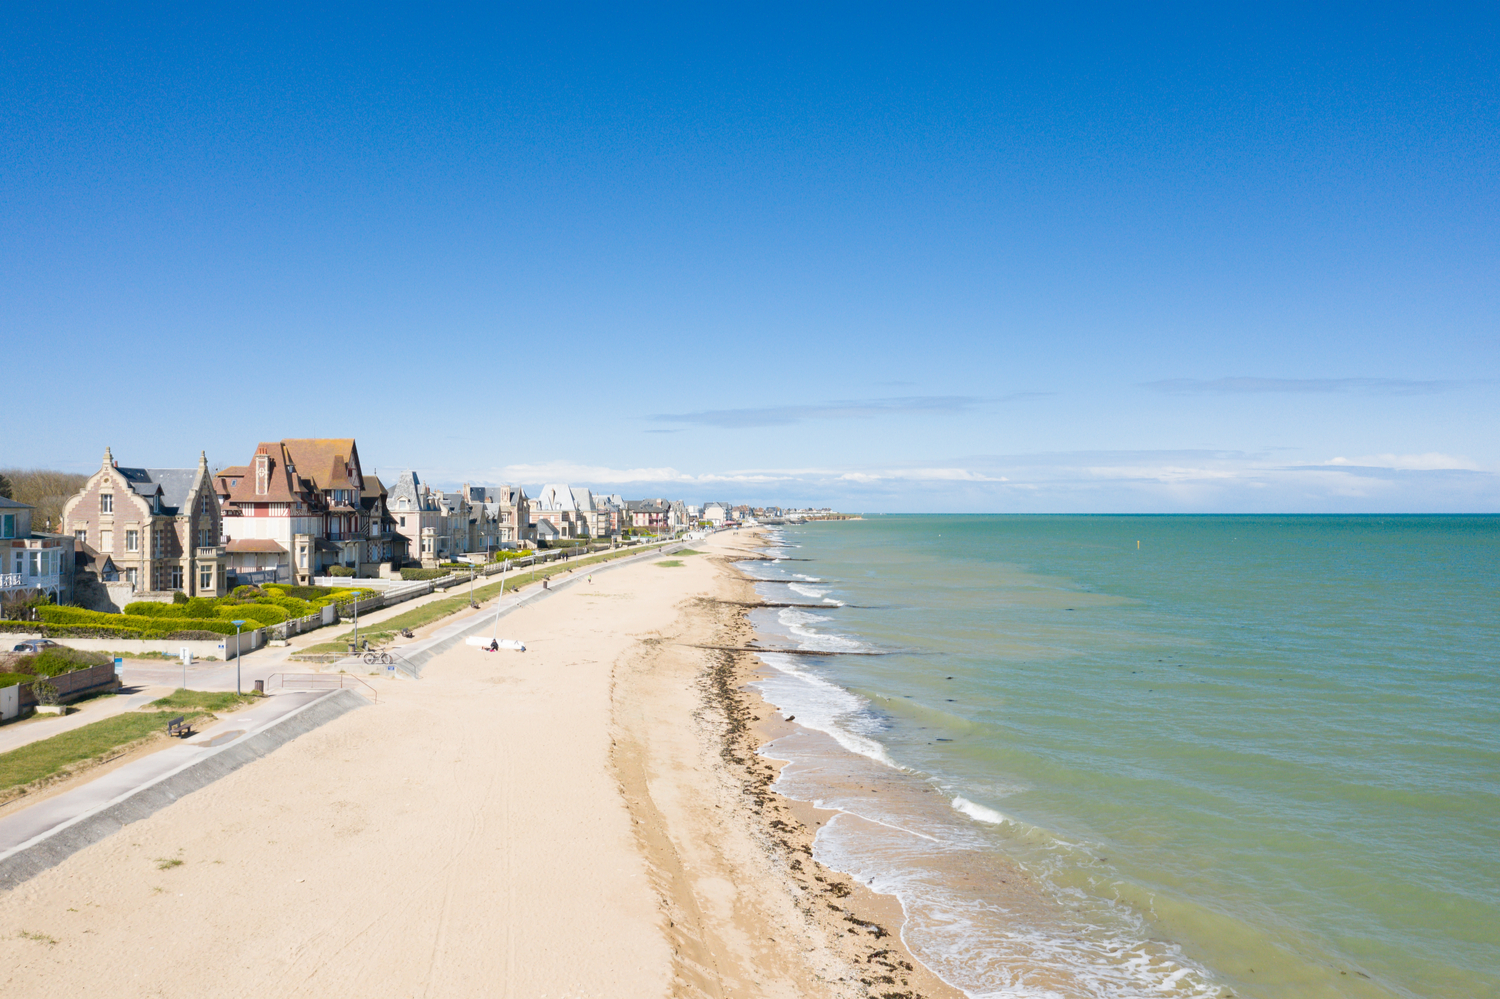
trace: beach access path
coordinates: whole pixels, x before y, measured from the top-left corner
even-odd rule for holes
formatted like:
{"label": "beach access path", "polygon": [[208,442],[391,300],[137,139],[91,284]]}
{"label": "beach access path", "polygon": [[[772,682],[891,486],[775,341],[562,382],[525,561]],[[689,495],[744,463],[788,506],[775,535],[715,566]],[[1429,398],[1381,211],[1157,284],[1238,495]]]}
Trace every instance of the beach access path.
{"label": "beach access path", "polygon": [[146,707],[151,701],[168,696],[176,687],[160,685],[129,688],[113,696],[98,697],[77,703],[74,712],[64,716],[39,715],[0,728],[0,753],[8,752],[29,744],[126,712]]}
{"label": "beach access path", "polygon": [[507,632],[526,641],[529,652],[493,653],[460,644],[427,663],[423,680],[384,680],[378,704],[340,717],[64,860],[0,897],[0,988],[6,995],[219,996],[666,996],[672,976],[672,954],[658,922],[658,900],[610,764],[611,665],[621,653],[670,625],[678,610],[716,571],[700,559],[694,568],[662,568],[649,561],[619,568],[517,610],[505,619]]}

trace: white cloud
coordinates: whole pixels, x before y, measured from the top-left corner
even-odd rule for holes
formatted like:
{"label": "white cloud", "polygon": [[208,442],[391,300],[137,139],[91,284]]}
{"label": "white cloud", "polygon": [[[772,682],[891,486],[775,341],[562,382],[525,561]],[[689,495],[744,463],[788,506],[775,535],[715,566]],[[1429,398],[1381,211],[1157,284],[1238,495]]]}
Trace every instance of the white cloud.
{"label": "white cloud", "polygon": [[520,483],[531,487],[553,481],[636,495],[663,495],[698,500],[711,495],[760,502],[839,504],[851,510],[874,509],[1069,512],[1102,511],[1479,511],[1500,509],[1500,477],[1470,458],[1433,452],[1410,454],[1389,453],[1289,464],[1274,451],[1162,450],[983,455],[926,463],[686,471],[670,466],[617,467],[566,461],[510,465],[479,473],[430,473],[434,480]]}
{"label": "white cloud", "polygon": [[1331,459],[1325,464],[1333,466],[1341,466],[1383,468],[1397,470],[1443,470],[1448,469],[1478,471],[1481,466],[1471,458],[1450,455],[1434,452],[1428,453],[1400,455],[1390,453],[1351,458],[1337,457]]}

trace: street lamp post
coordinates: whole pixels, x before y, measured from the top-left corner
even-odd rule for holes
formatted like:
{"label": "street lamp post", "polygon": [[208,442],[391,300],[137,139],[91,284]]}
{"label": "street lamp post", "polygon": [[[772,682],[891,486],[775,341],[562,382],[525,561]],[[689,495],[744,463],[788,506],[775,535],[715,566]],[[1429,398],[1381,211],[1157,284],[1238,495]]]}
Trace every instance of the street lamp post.
{"label": "street lamp post", "polygon": [[241,695],[241,641],[240,637],[242,625],[246,623],[244,619],[231,621],[236,627],[236,691],[237,695]]}

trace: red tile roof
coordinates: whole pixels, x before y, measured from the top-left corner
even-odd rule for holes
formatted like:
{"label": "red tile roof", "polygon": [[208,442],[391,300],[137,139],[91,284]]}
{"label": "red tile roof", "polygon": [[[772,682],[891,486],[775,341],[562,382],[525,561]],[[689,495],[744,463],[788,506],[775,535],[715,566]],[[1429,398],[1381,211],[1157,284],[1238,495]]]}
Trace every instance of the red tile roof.
{"label": "red tile roof", "polygon": [[286,549],[277,542],[269,539],[235,539],[227,542],[225,546],[226,553],[277,553],[286,554]]}

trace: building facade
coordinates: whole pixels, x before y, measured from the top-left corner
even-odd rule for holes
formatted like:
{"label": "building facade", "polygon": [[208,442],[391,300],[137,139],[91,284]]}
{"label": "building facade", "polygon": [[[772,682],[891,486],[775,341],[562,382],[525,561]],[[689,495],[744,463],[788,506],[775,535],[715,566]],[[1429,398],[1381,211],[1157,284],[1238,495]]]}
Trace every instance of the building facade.
{"label": "building facade", "polygon": [[0,496],[0,595],[7,599],[24,598],[34,593],[50,596],[57,604],[71,603],[74,595],[75,543],[71,535],[32,531],[34,507]]}
{"label": "building facade", "polygon": [[62,508],[63,530],[81,547],[107,557],[123,579],[142,591],[181,591],[190,595],[212,597],[227,593],[226,565],[221,513],[204,453],[196,468],[140,468],[119,466],[107,447],[100,468]]}
{"label": "building facade", "polygon": [[450,517],[439,500],[440,495],[421,482],[416,472],[409,470],[400,474],[388,497],[390,513],[394,520],[394,530],[405,539],[408,557],[430,567],[441,561],[449,560],[457,554]]}
{"label": "building facade", "polygon": [[385,490],[377,477],[364,475],[354,438],[331,439],[289,439],[259,444],[249,464],[222,469],[215,478],[215,488],[222,507],[226,549],[236,575],[249,581],[267,572],[305,584],[334,566],[345,566],[361,576],[375,576],[383,565],[402,559],[406,542],[396,531],[388,514]]}

